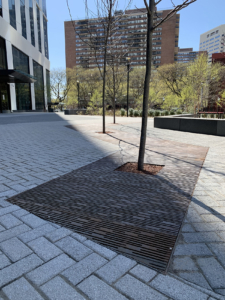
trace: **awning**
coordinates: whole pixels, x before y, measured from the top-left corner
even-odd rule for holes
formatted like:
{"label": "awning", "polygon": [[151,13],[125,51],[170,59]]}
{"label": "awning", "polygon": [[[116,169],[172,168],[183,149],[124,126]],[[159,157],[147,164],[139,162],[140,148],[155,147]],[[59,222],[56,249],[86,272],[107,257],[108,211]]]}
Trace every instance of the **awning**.
{"label": "awning", "polygon": [[20,70],[4,70],[0,69],[0,83],[32,83],[36,82],[37,79],[35,77],[28,74]]}

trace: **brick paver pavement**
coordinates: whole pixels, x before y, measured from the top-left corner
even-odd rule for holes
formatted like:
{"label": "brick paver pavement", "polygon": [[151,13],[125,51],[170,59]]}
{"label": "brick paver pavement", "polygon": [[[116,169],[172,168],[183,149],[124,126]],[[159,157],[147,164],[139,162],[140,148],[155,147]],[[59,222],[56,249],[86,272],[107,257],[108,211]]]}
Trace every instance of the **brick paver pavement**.
{"label": "brick paver pavement", "polygon": [[[120,261],[120,255],[113,252],[90,241],[78,234],[48,221],[44,221],[15,205],[10,204],[6,199],[26,189],[33,187],[107,155],[118,149],[113,144],[97,141],[94,127],[90,122],[101,123],[100,118],[75,117],[68,117],[62,120],[40,121],[37,116],[32,123],[22,116],[10,116],[0,116],[0,124],[3,117],[5,125],[0,125],[1,134],[0,139],[1,163],[0,171],[1,181],[0,215],[1,219],[0,232],[0,299],[98,299],[204,299],[208,300],[217,299],[225,299],[217,293],[223,294],[223,288],[211,287],[216,293],[205,288],[191,283],[189,279],[182,279],[181,274],[169,274],[165,276],[124,257]],[[150,130],[151,134],[166,140],[174,140],[206,147],[211,147],[199,179],[203,187],[200,191],[208,189],[207,195],[217,202],[204,202],[205,197],[199,198],[195,194],[189,210],[195,210],[204,222],[195,221],[196,214],[192,214],[193,220],[188,217],[183,228],[193,228],[193,233],[208,233],[220,236],[220,242],[204,243],[199,238],[198,243],[204,245],[212,252],[211,256],[204,255],[196,257],[202,261],[196,262],[193,254],[178,255],[174,258],[191,259],[198,270],[186,271],[182,273],[198,272],[211,284],[208,276],[211,264],[219,282],[223,269],[221,248],[224,244],[224,230],[222,217],[224,213],[223,187],[224,181],[223,167],[224,141],[218,137],[214,137],[182,133],[183,134],[154,129]],[[130,133],[139,133],[139,120],[135,119],[131,127],[123,117],[123,126],[116,125],[118,129]],[[70,243],[72,241],[85,251],[85,256],[78,261],[71,250]],[[119,278],[110,283],[109,277],[114,271],[107,272],[106,269],[117,271],[119,259],[120,269],[124,269]],[[83,134],[63,127],[69,124],[75,124]],[[8,245],[18,245],[22,251],[13,253]],[[186,244],[196,245],[196,243],[184,241],[182,234],[178,246]],[[93,129],[91,135],[87,135],[88,122]],[[220,222],[212,221],[212,216],[219,216]],[[210,194],[216,183],[218,191]],[[203,209],[206,213],[197,210],[196,204]],[[210,232],[209,229],[209,224],[213,224]],[[113,129],[114,125],[106,124]],[[219,252],[214,251],[216,245]],[[37,173],[42,178],[35,177]],[[218,264],[214,265],[213,258]],[[186,265],[191,264],[189,259]],[[22,177],[27,174],[27,179]],[[207,264],[203,259],[208,259]],[[121,142],[122,148],[126,149]],[[17,121],[12,120],[16,117]]]}

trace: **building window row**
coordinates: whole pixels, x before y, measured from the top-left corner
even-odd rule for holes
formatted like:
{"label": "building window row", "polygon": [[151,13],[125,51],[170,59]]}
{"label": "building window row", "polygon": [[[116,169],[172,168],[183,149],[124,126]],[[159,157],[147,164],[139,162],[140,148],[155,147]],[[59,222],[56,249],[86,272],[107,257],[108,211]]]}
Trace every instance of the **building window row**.
{"label": "building window row", "polygon": [[21,20],[22,32],[22,36],[26,39],[27,39],[27,35],[26,22],[25,6],[25,4],[24,0],[20,0],[20,4]]}
{"label": "building window row", "polygon": [[9,6],[10,23],[10,25],[15,29],[17,29],[16,24],[16,15],[15,4],[15,0],[8,0]]}
{"label": "building window row", "polygon": [[3,16],[2,11],[2,0],[0,0],[0,16],[2,17]]}

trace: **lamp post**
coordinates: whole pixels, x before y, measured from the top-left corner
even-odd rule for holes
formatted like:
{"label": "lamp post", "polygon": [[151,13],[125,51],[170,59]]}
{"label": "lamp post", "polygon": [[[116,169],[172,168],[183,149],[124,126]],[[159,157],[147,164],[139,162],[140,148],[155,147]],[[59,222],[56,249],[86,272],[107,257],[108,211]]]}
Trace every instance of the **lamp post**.
{"label": "lamp post", "polygon": [[77,79],[77,83],[78,95],[78,109],[80,108],[79,105],[80,107],[79,103],[79,99],[80,101],[79,96],[79,85],[80,83]]}
{"label": "lamp post", "polygon": [[127,118],[128,116],[128,112],[129,106],[128,108],[129,104],[129,78],[130,64],[130,57],[128,57],[126,58],[127,62]]}

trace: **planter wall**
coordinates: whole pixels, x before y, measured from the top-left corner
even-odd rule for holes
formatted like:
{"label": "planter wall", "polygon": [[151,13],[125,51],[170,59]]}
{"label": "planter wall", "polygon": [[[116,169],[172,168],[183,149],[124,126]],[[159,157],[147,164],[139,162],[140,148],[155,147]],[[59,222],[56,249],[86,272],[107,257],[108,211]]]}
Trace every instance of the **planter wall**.
{"label": "planter wall", "polygon": [[225,136],[225,120],[214,119],[208,120],[210,119],[192,118],[175,116],[177,117],[172,116],[174,117],[155,117],[154,120],[154,127],[157,128],[174,130],[188,132],[204,134],[223,136]]}

